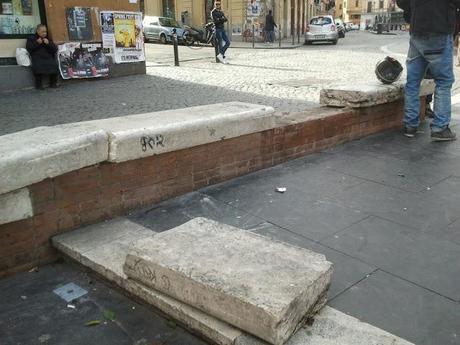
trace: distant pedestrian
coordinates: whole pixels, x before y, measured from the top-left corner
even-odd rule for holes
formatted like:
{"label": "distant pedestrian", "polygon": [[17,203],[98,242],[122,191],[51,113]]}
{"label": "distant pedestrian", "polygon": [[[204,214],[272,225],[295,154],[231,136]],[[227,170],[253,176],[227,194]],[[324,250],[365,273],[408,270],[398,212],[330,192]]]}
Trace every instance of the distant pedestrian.
{"label": "distant pedestrian", "polygon": [[41,23],[36,29],[36,33],[27,40],[26,48],[31,56],[32,64],[32,69],[35,79],[35,87],[40,90],[44,89],[43,82],[43,76],[48,75],[50,80],[50,87],[57,88],[58,70],[55,56],[58,49],[54,43],[47,37],[47,27]]}
{"label": "distant pedestrian", "polygon": [[264,28],[266,33],[266,42],[270,43],[268,44],[273,44],[274,42],[275,37],[275,33],[274,31],[277,26],[275,22],[272,14],[272,10],[269,10],[268,14],[266,15],[265,26]]}
{"label": "distant pedestrian", "polygon": [[405,91],[404,135],[411,138],[416,135],[420,120],[419,112],[420,108],[420,98],[419,94],[421,82],[428,68],[432,75],[436,85],[434,97],[434,115],[431,125],[431,137],[433,141],[447,141],[456,139],[456,135],[449,127],[451,116],[451,89],[454,81],[453,66],[453,36],[455,29],[456,11],[460,4],[460,0],[438,0],[434,1],[418,0],[397,0],[398,6],[404,10],[405,18],[410,19],[410,46],[407,59],[407,79]]}
{"label": "distant pedestrian", "polygon": [[211,16],[215,25],[216,31],[216,35],[218,47],[219,54],[217,56],[218,60],[222,63],[226,64],[227,63],[225,54],[227,50],[230,45],[230,41],[225,31],[224,22],[225,24],[228,20],[225,15],[221,9],[221,4],[220,0],[216,0],[214,4],[214,8],[211,12]]}

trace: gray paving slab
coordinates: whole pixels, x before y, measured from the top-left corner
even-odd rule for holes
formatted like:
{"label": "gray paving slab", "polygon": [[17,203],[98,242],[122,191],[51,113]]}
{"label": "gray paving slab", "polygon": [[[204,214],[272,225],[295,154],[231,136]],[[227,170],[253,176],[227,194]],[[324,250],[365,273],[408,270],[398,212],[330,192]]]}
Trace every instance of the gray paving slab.
{"label": "gray paving slab", "polygon": [[[245,210],[254,215],[269,221],[279,226],[288,228],[310,239],[318,240],[343,229],[365,218],[367,214],[357,209],[352,209],[328,197],[320,198],[314,194],[300,192],[294,187],[281,194],[274,191],[278,187],[285,187],[285,183],[281,180],[276,184],[253,175],[248,177],[249,181],[244,178],[235,183],[225,184],[212,188],[207,189],[205,193],[219,200],[227,203],[241,210]],[[262,183],[263,188],[259,188]],[[329,216],[334,213],[334,217]]]}
{"label": "gray paving slab", "polygon": [[328,299],[331,300],[369,275],[376,270],[376,266],[373,266],[355,258],[307,239],[297,234],[269,223],[263,223],[249,230],[255,233],[311,250],[318,253],[325,255],[328,260],[334,264],[334,272],[332,276],[331,283],[328,293]]}
{"label": "gray paving slab", "polygon": [[460,214],[460,204],[446,202],[421,193],[415,193],[403,191],[374,182],[370,181],[348,189],[342,193],[338,193],[332,197],[337,203],[341,204],[353,209],[359,210],[368,214],[375,215],[418,230],[422,232],[428,232],[433,229],[443,228],[450,224],[459,218]]}
{"label": "gray paving slab", "polygon": [[[191,345],[205,345],[206,343],[157,313],[150,308],[127,297],[91,273],[86,273],[65,262],[41,267],[38,272],[22,273],[0,281],[0,325],[1,343],[7,345],[29,344],[92,345],[110,344],[117,345],[148,345],[152,344]],[[71,302],[75,308],[67,307],[68,303],[52,292],[54,288],[72,282],[87,290],[88,294]],[[90,320],[100,320],[101,324],[91,327],[84,326]],[[114,321],[106,320],[103,314],[108,311],[114,315]]]}
{"label": "gray paving slab", "polygon": [[330,303],[332,307],[352,315],[387,331],[398,335],[418,345],[460,345],[460,311],[459,304],[450,300],[446,299],[435,293],[384,272],[378,271],[369,277],[353,287]]}
{"label": "gray paving slab", "polygon": [[208,195],[197,192],[193,192],[158,204],[153,207],[147,207],[126,216],[132,221],[138,223],[156,232],[160,232],[174,228],[194,218],[203,217],[236,227],[242,229],[247,229],[256,226],[264,221],[260,218],[218,200]]}
{"label": "gray paving slab", "polygon": [[321,242],[323,244],[358,258],[402,278],[429,289],[439,294],[455,300],[460,300],[460,267],[459,263],[460,251],[460,246],[454,243],[433,238],[422,234],[412,229],[378,217],[370,217]]}

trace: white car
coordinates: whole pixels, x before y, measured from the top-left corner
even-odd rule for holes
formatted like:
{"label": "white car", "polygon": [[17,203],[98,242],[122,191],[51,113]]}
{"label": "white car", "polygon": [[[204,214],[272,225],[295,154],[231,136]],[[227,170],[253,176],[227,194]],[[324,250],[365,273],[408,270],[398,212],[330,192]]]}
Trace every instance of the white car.
{"label": "white car", "polygon": [[162,43],[173,42],[173,30],[176,30],[177,37],[180,43],[184,40],[184,28],[177,23],[177,21],[171,18],[154,16],[145,16],[143,22],[144,37],[146,41],[159,41]]}
{"label": "white car", "polygon": [[339,37],[337,27],[332,16],[328,15],[322,16],[316,16],[311,19],[309,25],[307,25],[305,36],[305,44],[310,44],[314,42],[330,42],[335,45],[338,41]]}

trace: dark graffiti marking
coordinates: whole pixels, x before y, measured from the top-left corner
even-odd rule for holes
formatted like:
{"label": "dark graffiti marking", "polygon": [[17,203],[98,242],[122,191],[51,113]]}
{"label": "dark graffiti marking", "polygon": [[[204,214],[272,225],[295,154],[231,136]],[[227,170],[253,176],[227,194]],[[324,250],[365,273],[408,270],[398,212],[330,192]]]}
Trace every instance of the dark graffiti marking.
{"label": "dark graffiti marking", "polygon": [[164,148],[164,139],[163,135],[159,134],[160,135],[155,135],[154,137],[146,136],[141,137],[140,141],[141,147],[143,152],[147,151],[148,148],[152,149],[152,150],[160,146]]}

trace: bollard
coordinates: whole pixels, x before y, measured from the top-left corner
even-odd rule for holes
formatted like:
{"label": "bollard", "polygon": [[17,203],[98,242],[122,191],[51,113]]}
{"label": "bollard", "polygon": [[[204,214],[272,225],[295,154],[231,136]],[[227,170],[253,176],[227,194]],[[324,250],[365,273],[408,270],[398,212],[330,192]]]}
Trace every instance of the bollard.
{"label": "bollard", "polygon": [[173,39],[174,57],[174,64],[175,66],[179,66],[178,46],[178,42],[176,29],[173,29]]}
{"label": "bollard", "polygon": [[216,63],[218,63],[220,62],[218,58],[217,57],[218,53],[219,55],[220,49],[219,44],[220,44],[218,39],[217,36],[216,32],[214,32],[214,41],[215,55],[215,59]]}
{"label": "bollard", "polygon": [[279,48],[281,48],[282,44],[282,32],[280,28],[279,30]]}
{"label": "bollard", "polygon": [[299,30],[297,34],[298,38],[298,44],[300,44],[300,32]]}
{"label": "bollard", "polygon": [[255,48],[255,27],[256,26],[252,25],[252,48]]}
{"label": "bollard", "polygon": [[292,37],[292,45],[295,45],[295,34],[293,31],[291,35]]}

